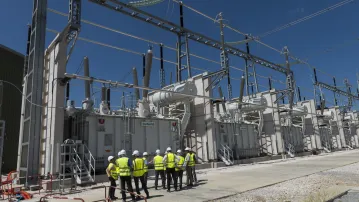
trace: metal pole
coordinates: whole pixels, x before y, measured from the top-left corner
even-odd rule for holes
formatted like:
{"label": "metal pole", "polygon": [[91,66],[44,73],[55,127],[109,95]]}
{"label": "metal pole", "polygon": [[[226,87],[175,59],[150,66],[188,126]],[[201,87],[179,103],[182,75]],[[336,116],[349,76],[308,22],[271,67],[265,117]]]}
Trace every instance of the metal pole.
{"label": "metal pole", "polygon": [[224,32],[223,29],[224,27],[223,22],[223,18],[222,13],[219,13],[219,17],[220,31],[222,52],[221,53],[221,62],[222,68],[226,70],[227,76],[227,83],[228,97],[229,101],[232,97],[232,88],[230,79],[229,66],[229,61],[228,56],[225,50]]}
{"label": "metal pole", "polygon": [[163,53],[163,45],[161,42],[160,47],[160,85],[162,89],[165,85],[165,72],[164,68]]}
{"label": "metal pole", "polygon": [[[335,91],[333,91],[334,97],[334,102],[337,107],[338,103]],[[336,86],[336,80],[334,76],[333,79],[334,86],[336,89],[337,84]]]}

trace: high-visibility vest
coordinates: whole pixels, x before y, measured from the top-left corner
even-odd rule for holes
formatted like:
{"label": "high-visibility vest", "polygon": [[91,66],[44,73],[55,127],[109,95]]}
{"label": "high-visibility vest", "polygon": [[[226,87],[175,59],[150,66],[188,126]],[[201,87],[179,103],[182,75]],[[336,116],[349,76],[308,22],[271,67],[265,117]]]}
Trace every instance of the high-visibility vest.
{"label": "high-visibility vest", "polygon": [[118,169],[120,177],[121,176],[131,176],[130,167],[128,165],[128,158],[126,157],[122,157],[118,159],[117,158],[116,163],[117,165],[119,169]]}
{"label": "high-visibility vest", "polygon": [[159,155],[158,155],[154,157],[154,164],[155,170],[164,170],[163,159],[163,157]]}
{"label": "high-visibility vest", "polygon": [[[148,172],[148,165],[147,167],[146,163],[144,163],[144,171],[145,173]],[[144,162],[147,160],[145,159],[147,158],[143,157]]]}
{"label": "high-visibility vest", "polygon": [[[110,170],[110,176],[114,179],[118,179],[118,177],[117,166],[113,163],[109,163],[108,167],[106,168],[109,170]],[[110,169],[111,165],[113,167]]]}
{"label": "high-visibility vest", "polygon": [[184,163],[184,159],[185,160],[183,156],[178,156],[179,158],[179,160],[177,164],[176,171],[184,170],[184,168],[182,167]]}
{"label": "high-visibility vest", "polygon": [[137,159],[133,160],[133,176],[135,177],[139,177],[143,176],[144,172],[144,160],[141,158],[135,158]]}
{"label": "high-visibility vest", "polygon": [[166,163],[166,167],[169,168],[175,168],[175,156],[174,154],[169,152],[167,155]]}
{"label": "high-visibility vest", "polygon": [[189,160],[187,165],[191,167],[195,166],[195,162],[194,157],[195,154],[192,154],[188,153],[187,156],[189,156]]}

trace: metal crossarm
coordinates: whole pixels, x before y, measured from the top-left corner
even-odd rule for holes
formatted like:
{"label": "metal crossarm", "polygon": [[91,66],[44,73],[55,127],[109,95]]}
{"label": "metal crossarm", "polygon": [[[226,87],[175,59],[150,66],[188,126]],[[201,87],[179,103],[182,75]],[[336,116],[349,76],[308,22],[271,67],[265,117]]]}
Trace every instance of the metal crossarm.
{"label": "metal crossarm", "polygon": [[317,82],[314,84],[318,86],[334,92],[341,95],[354,98],[354,99],[359,100],[359,97],[345,91],[341,90],[336,87],[334,87],[330,85],[320,82]]}
{"label": "metal crossarm", "polygon": [[[208,46],[211,46],[217,49],[222,50],[221,42],[218,41],[180,26],[153,15],[134,7],[117,0],[109,0],[105,1],[101,0],[88,0],[91,2],[101,5],[105,7],[132,17],[169,31],[178,35],[185,33],[188,38]],[[285,74],[289,73],[287,69],[277,64],[275,64],[259,57],[249,54],[239,49],[233,47],[227,44],[224,44],[225,49],[224,51],[229,54],[243,58],[254,62],[263,66]]]}

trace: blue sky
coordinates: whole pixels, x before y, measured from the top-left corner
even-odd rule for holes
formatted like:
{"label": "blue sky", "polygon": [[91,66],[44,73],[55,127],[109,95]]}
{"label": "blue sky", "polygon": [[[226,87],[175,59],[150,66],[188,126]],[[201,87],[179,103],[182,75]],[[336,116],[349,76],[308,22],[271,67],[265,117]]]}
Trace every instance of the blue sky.
{"label": "blue sky", "polygon": [[[303,59],[309,58],[310,64],[337,78],[337,85],[343,85],[343,79],[348,78],[353,87],[354,92],[357,85],[355,76],[358,62],[358,50],[359,40],[352,42],[359,37],[359,27],[356,20],[359,19],[358,2],[355,1],[339,8],[263,38],[262,41],[278,49],[288,46],[291,54]],[[336,0],[298,1],[278,0],[274,1],[254,0],[250,1],[236,0],[183,0],[184,3],[212,17],[222,12],[227,23],[243,32],[257,36],[285,24],[340,2]],[[82,41],[78,41],[66,71],[74,74],[78,68],[84,56],[88,56],[90,60],[90,75],[100,78],[132,82],[131,67],[137,67],[140,76],[142,71],[142,60],[140,56],[96,45]],[[176,36],[161,29],[107,9],[96,4],[83,0],[82,18],[100,24],[122,31],[174,47],[176,43]],[[9,0],[2,0],[0,4],[0,24],[2,28],[0,34],[0,43],[22,53],[26,51],[27,24],[31,22],[32,0],[23,0],[19,7],[19,1]],[[137,40],[83,23],[80,36],[86,38],[143,53],[148,49],[148,43]],[[219,40],[219,28],[217,24],[185,8],[184,13],[185,27]],[[304,65],[292,66],[297,84],[301,89],[302,97],[313,98],[312,83],[312,70]],[[179,9],[178,4],[167,1],[144,10],[179,24]],[[279,64],[284,64],[284,56],[259,44],[252,42],[250,45],[251,53]],[[215,49],[190,41],[190,52],[219,62],[219,51]],[[48,11],[47,27],[60,31],[64,28],[67,22],[67,18]],[[72,81],[71,97],[78,106],[83,98],[83,82]],[[205,69],[214,70],[221,68],[218,64],[192,57],[191,62],[192,66]],[[63,12],[68,13],[68,0],[48,0],[48,7]],[[265,76],[272,76],[277,80],[285,81],[285,76],[256,64],[257,74]],[[150,85],[155,88],[159,88],[159,61],[154,60],[152,69]],[[225,28],[225,41],[234,41],[243,40],[244,36]],[[128,89],[117,89],[111,96],[113,106],[120,106],[120,96],[124,90],[128,93]],[[230,55],[230,65],[239,68],[244,69],[243,59]],[[171,71],[175,76],[175,68],[173,64],[165,63],[166,80],[168,84]],[[175,61],[175,52],[164,48],[164,56],[166,60]],[[233,96],[239,96],[239,80],[232,80]],[[318,72],[319,81],[332,83],[332,79],[329,75]],[[258,81],[260,85],[259,90],[268,90],[268,80],[260,77]],[[326,96],[328,105],[333,102],[333,93],[323,90]],[[239,79],[243,72],[231,68],[231,76]],[[55,34],[47,31],[46,38],[47,45],[53,40]],[[273,86],[279,89],[286,88],[283,84],[274,81]],[[159,45],[153,45],[154,55],[159,57]],[[226,78],[222,84],[226,95]],[[324,53],[323,51],[333,47],[333,51]],[[192,74],[197,74],[202,72],[195,69]],[[236,46],[245,51],[245,46]]]}

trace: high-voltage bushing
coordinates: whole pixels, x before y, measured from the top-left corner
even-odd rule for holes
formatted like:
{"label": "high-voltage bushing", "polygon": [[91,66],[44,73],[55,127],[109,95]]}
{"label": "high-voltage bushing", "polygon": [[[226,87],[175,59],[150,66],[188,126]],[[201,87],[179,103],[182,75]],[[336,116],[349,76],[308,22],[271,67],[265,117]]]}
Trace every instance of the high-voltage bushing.
{"label": "high-voltage bushing", "polygon": [[[308,110],[307,106],[303,105],[304,106],[294,106],[292,110],[292,114],[290,114],[294,117],[299,117],[306,116],[308,114]],[[286,117],[290,116],[289,109],[282,109],[284,110],[280,111],[280,116],[282,117]]]}
{"label": "high-voltage bushing", "polygon": [[156,92],[150,93],[149,97],[149,101],[153,103],[156,106],[161,106],[175,103],[180,102],[191,100],[193,98],[184,95],[178,94],[176,93],[180,93],[193,95],[197,95],[197,89],[195,84],[193,80],[185,80],[187,81],[177,83],[167,86],[162,89],[172,91],[175,93],[169,92]]}
{"label": "high-voltage bushing", "polygon": [[266,98],[262,96],[258,97],[248,99],[244,99],[242,103],[235,102],[227,103],[227,108],[229,111],[238,110],[240,109],[241,114],[242,113],[246,113],[256,111],[264,111],[267,107],[268,106]]}

